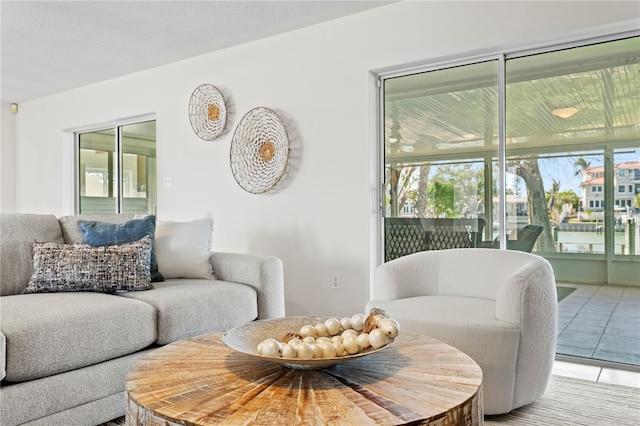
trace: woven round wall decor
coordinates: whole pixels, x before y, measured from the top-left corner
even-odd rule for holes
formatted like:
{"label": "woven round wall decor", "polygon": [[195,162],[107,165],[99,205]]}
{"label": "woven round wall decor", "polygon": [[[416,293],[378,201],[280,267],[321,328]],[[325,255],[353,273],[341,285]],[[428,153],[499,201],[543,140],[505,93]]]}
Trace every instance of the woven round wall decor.
{"label": "woven round wall decor", "polygon": [[195,89],[191,96],[189,104],[189,116],[192,128],[197,135],[203,140],[210,141],[218,137],[224,132],[227,121],[227,109],[225,100],[222,94],[215,86],[208,84],[202,84]]}
{"label": "woven round wall decor", "polygon": [[258,107],[249,111],[238,123],[231,142],[230,155],[230,162],[233,175],[238,184],[247,192],[255,194],[263,193],[273,188],[282,177],[286,168],[290,151],[289,139],[283,123],[277,113],[270,109],[263,107]]}

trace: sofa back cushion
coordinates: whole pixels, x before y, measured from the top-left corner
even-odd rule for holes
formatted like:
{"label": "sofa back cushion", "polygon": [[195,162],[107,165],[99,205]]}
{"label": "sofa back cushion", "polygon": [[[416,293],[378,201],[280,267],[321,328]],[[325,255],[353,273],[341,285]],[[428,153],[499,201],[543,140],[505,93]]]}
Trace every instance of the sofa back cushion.
{"label": "sofa back cushion", "polygon": [[83,243],[83,232],[79,229],[78,221],[94,221],[121,224],[135,218],[135,214],[121,214],[98,213],[94,214],[82,214],[63,216],[59,218],[59,221],[65,244]]}
{"label": "sofa back cushion", "polygon": [[0,296],[20,294],[28,284],[33,272],[33,264],[32,245],[34,240],[46,242],[64,243],[62,231],[57,218],[53,215],[25,214],[0,214]]}

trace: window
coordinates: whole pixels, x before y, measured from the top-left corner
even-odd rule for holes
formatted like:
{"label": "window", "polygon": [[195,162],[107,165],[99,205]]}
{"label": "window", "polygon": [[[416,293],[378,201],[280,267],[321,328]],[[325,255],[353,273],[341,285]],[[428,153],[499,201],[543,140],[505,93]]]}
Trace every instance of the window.
{"label": "window", "polygon": [[155,213],[157,188],[156,183],[156,151],[155,120],[121,125],[115,127],[77,134],[78,160],[78,213],[133,213],[150,214]]}
{"label": "window", "polygon": [[403,216],[413,216],[415,211],[414,205],[412,201],[410,200],[408,200],[403,206],[402,212]]}
{"label": "window", "polygon": [[640,160],[640,119],[637,95],[640,90],[640,36],[538,53],[500,56],[477,61],[382,78],[382,116],[384,120],[384,192],[381,196],[384,218],[402,217],[406,200],[413,199],[417,218],[482,219],[485,223],[482,233],[483,244],[505,235],[516,235],[527,225],[543,226],[532,251],[549,254],[635,254],[626,243],[623,251],[611,225],[617,194],[625,193],[617,205],[627,205],[628,182],[620,182]]}

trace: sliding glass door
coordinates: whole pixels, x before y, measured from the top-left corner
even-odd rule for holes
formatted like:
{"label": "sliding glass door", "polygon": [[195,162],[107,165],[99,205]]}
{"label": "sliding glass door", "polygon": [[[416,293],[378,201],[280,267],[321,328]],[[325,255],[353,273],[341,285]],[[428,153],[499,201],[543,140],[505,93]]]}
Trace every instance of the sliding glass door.
{"label": "sliding glass door", "polygon": [[640,37],[636,35],[615,40],[526,53],[502,54],[480,60],[432,67],[422,71],[381,76],[381,124],[381,233],[380,262],[384,262],[418,251],[468,247],[531,251],[548,259],[553,267],[560,297],[566,297],[559,304],[557,353],[563,356],[587,358],[602,363],[610,362],[640,365],[638,309],[640,266]]}
{"label": "sliding glass door", "polygon": [[384,175],[385,261],[416,251],[457,247],[476,247],[486,238],[491,238],[491,229],[486,227],[485,219],[493,214],[493,200],[496,196],[496,177],[492,160],[498,156],[497,117],[498,76],[496,59],[483,62],[392,78],[384,80]]}
{"label": "sliding glass door", "polygon": [[80,213],[155,213],[157,188],[156,183],[156,151],[155,120],[77,134],[78,136],[78,204]]}
{"label": "sliding glass door", "polygon": [[[618,257],[639,255],[640,192],[640,36],[528,55],[501,55],[476,62],[430,69],[416,73],[382,77],[382,112],[384,120],[383,158],[384,175],[381,201],[384,220],[384,260],[423,250],[459,247],[493,247],[540,253],[557,263],[557,277],[605,283],[614,282],[630,284],[634,273],[639,272],[637,261],[619,263],[613,270],[611,261]],[[574,257],[603,261],[599,274],[577,269]],[[441,244],[442,234],[440,222],[448,226],[448,244]],[[470,234],[462,245],[457,235],[465,230]],[[438,244],[431,244],[435,234]]]}
{"label": "sliding glass door", "polygon": [[[507,171],[513,171],[512,183],[525,189],[530,209],[528,221],[543,226],[537,249],[546,252],[597,254],[611,258],[616,255],[632,255],[638,253],[635,236],[638,232],[640,205],[640,180],[634,180],[640,172],[640,43],[637,37],[510,59],[506,63],[506,130]],[[511,229],[517,229],[516,224],[510,224]]]}

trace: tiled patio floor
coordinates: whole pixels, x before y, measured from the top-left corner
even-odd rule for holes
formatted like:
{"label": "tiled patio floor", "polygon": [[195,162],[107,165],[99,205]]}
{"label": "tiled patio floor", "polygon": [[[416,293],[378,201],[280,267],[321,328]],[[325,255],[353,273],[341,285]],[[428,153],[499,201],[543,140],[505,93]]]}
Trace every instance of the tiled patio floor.
{"label": "tiled patio floor", "polygon": [[619,363],[640,367],[640,287],[603,286],[566,283],[557,283],[558,286],[577,288],[558,303],[558,334],[556,354],[565,355],[585,359]]}

